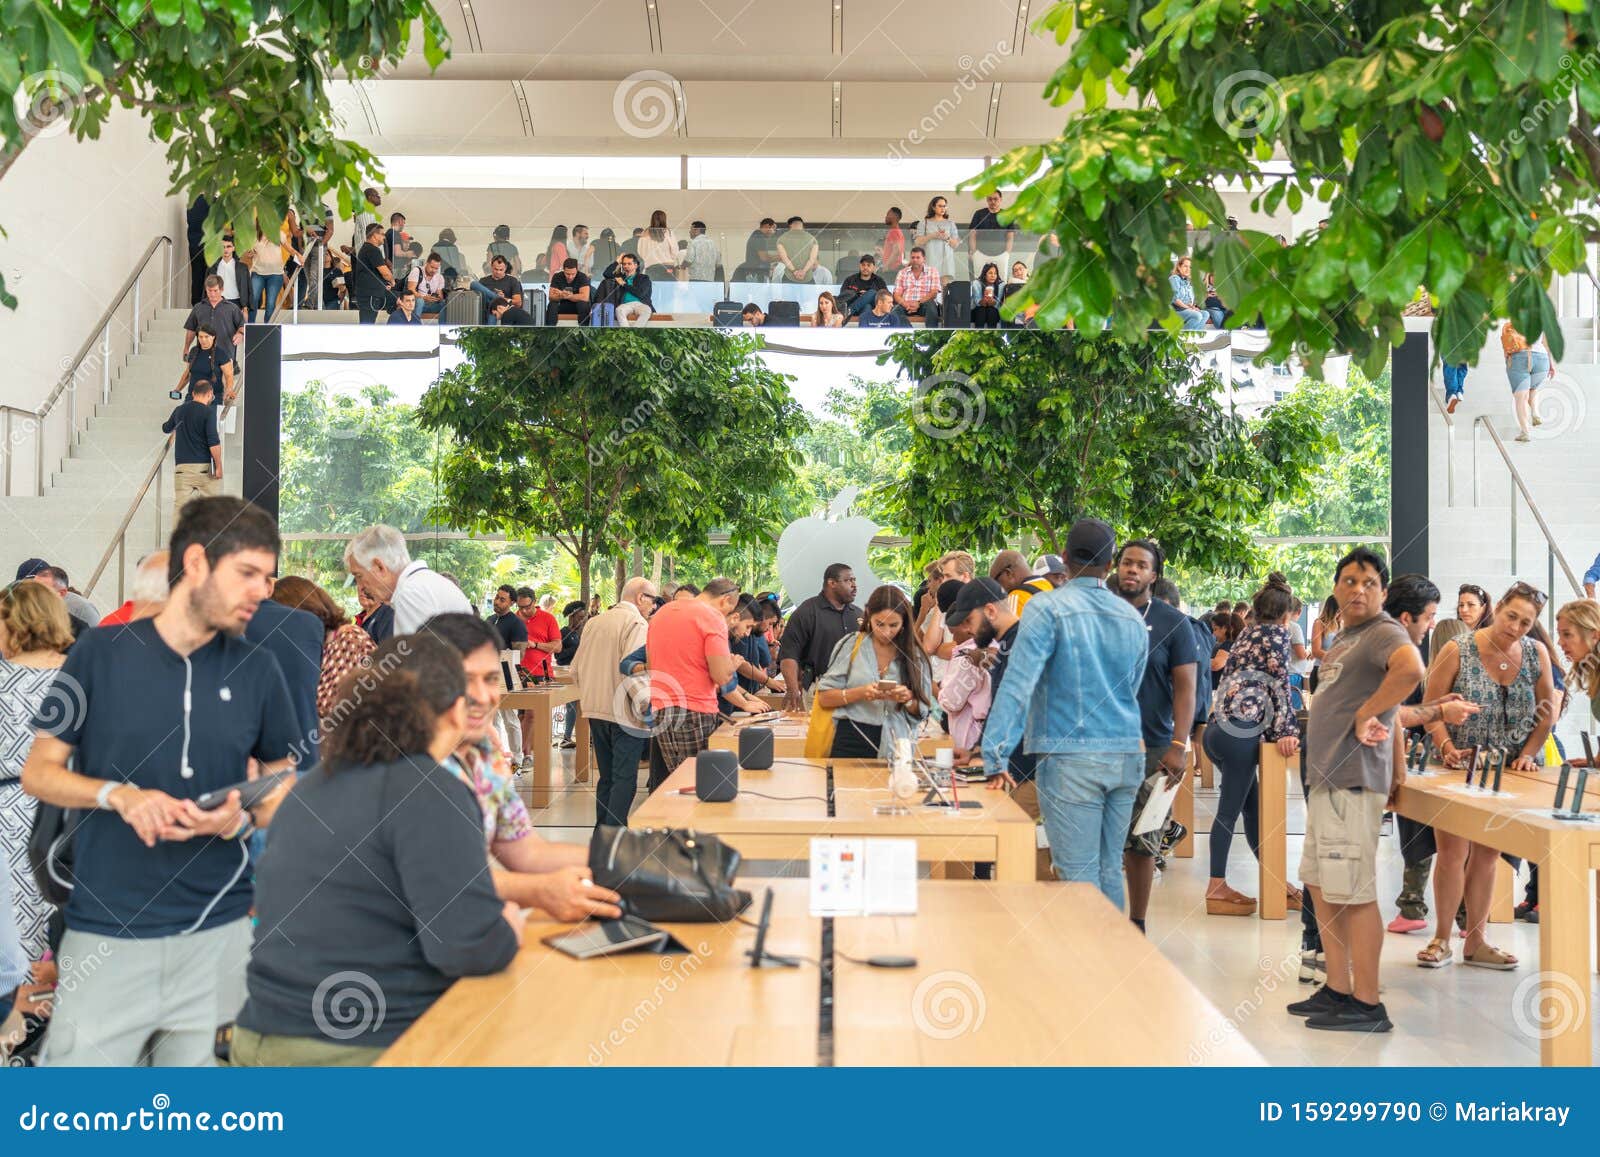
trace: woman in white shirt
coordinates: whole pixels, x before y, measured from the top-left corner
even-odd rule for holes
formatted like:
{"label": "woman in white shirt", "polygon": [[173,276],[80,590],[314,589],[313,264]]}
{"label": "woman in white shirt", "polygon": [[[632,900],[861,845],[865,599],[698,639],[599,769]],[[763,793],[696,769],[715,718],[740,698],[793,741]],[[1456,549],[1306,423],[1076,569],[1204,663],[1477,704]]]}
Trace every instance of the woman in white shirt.
{"label": "woman in white shirt", "polygon": [[846,636],[836,645],[827,670],[815,683],[817,705],[834,713],[835,735],[830,754],[832,758],[886,758],[893,752],[895,738],[913,738],[933,703],[932,672],[916,638],[911,604],[898,589],[886,584],[877,588],[867,601],[858,632]]}
{"label": "woman in white shirt", "polygon": [[[256,323],[258,305],[264,293],[266,298],[264,322],[270,322],[285,281],[285,250],[289,231],[280,225],[279,238],[268,238],[258,224],[255,244],[250,254],[250,268],[251,297],[248,313],[248,322]],[[296,259],[304,260],[298,252],[293,252]]]}
{"label": "woman in white shirt", "polygon": [[959,239],[959,231],[954,221],[948,215],[948,200],[942,196],[935,196],[929,203],[926,215],[912,244],[924,247],[926,264],[940,273],[942,278],[947,280],[955,276],[955,254]]}
{"label": "woman in white shirt", "polygon": [[818,298],[813,323],[814,327],[825,328],[843,327],[845,319],[838,306],[837,301],[831,292],[823,291]]}
{"label": "woman in white shirt", "polygon": [[637,251],[641,266],[646,274],[654,282],[676,278],[681,261],[677,240],[668,226],[665,211],[658,209],[652,213],[649,226],[639,238]]}

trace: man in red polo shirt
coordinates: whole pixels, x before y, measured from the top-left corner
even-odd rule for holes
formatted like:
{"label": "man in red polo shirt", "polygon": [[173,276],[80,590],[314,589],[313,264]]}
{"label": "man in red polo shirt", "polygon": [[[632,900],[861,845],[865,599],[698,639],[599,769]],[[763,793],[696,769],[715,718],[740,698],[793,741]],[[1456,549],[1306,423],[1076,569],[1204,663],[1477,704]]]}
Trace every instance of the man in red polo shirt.
{"label": "man in red polo shirt", "polygon": [[535,592],[529,586],[517,589],[516,596],[519,614],[528,629],[529,645],[522,653],[521,664],[528,673],[537,678],[549,678],[551,674],[551,658],[560,648],[560,626],[554,615],[537,604]]}
{"label": "man in red polo shirt", "polygon": [[127,601],[100,621],[99,626],[123,625],[153,616],[160,612],[169,596],[168,569],[169,552],[161,549],[141,559],[131,584],[130,597]]}

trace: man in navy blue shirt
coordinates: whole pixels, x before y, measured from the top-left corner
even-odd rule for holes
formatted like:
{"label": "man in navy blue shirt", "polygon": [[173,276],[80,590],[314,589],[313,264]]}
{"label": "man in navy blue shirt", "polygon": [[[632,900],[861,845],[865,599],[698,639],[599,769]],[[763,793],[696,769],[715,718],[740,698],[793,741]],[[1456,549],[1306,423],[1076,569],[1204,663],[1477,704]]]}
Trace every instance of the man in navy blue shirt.
{"label": "man in navy blue shirt", "polygon": [[[1187,617],[1166,602],[1152,597],[1152,585],[1164,572],[1164,552],[1152,539],[1133,539],[1125,542],[1117,554],[1115,589],[1140,614],[1148,631],[1149,651],[1137,697],[1145,750],[1145,779],[1136,797],[1131,818],[1135,824],[1155,784],[1163,777],[1177,783],[1186,772],[1195,711],[1198,661],[1195,639]],[[1124,849],[1129,918],[1143,930],[1157,862],[1165,846],[1182,837],[1181,827],[1169,819],[1164,827],[1135,837],[1130,830]]]}
{"label": "man in navy blue shirt", "polygon": [[270,598],[260,603],[245,632],[246,641],[264,648],[278,661],[294,708],[298,734],[294,752],[297,770],[304,773],[317,763],[320,740],[320,722],[316,704],[316,693],[321,675],[321,660],[325,633],[321,621],[312,613],[276,602]]}
{"label": "man in navy blue shirt", "polygon": [[73,841],[75,886],[64,910],[66,932],[58,955],[62,966],[45,1063],[67,1066],[210,1065],[217,1028],[231,1021],[243,1002],[252,898],[247,839],[253,824],[266,825],[282,796],[282,788],[247,813],[234,791],[214,811],[198,808],[195,797],[235,785],[253,774],[289,769],[298,726],[282,673],[272,654],[243,640],[245,630],[269,592],[280,541],[272,518],[241,499],[219,495],[189,504],[170,539],[171,597],[155,618],[87,632],[73,649],[33,723],[36,737],[22,772],[23,788],[44,803],[88,811]]}

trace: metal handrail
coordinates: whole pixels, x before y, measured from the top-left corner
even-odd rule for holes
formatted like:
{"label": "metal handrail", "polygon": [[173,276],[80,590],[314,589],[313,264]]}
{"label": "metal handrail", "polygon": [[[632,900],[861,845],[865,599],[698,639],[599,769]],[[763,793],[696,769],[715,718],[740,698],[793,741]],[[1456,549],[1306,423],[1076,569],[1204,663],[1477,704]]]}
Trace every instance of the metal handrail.
{"label": "metal handrail", "polygon": [[114,552],[118,557],[118,586],[117,601],[119,605],[124,601],[125,563],[125,541],[128,528],[165,463],[175,435],[169,434],[164,437],[161,447],[136,494],[85,587],[85,597],[91,597]]}
{"label": "metal handrail", "polygon": [[1447,452],[1446,456],[1447,474],[1447,505],[1453,506],[1455,486],[1454,455],[1455,429],[1453,419],[1445,403],[1430,384],[1428,391],[1431,400],[1443,419],[1447,428]]}
{"label": "metal handrail", "polygon": [[[1508,470],[1516,489],[1527,504],[1547,544],[1548,586],[1552,595],[1555,584],[1555,570],[1557,562],[1577,597],[1583,597],[1583,590],[1576,574],[1568,563],[1531,492],[1498,433],[1486,415],[1479,415],[1473,421],[1473,505],[1480,505],[1479,472],[1477,468],[1478,429],[1482,427],[1488,432]],[[1513,573],[1517,567],[1517,510],[1516,493],[1513,493],[1510,505],[1510,560]],[[1547,606],[1553,622],[1555,604],[1553,598]]]}

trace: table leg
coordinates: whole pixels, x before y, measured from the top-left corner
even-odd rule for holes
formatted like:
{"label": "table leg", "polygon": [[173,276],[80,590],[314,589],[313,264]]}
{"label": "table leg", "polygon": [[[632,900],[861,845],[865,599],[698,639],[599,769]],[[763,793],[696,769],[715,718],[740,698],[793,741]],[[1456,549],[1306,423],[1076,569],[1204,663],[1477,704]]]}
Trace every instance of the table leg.
{"label": "table leg", "polygon": [[[579,783],[588,783],[590,776],[593,755],[591,744],[591,733],[589,721],[580,711],[575,727],[574,736],[576,744],[574,768],[574,780]],[[572,708],[577,710],[577,705],[574,701]]]}
{"label": "table leg", "polygon": [[1273,744],[1263,743],[1260,748],[1258,802],[1258,819],[1260,835],[1258,915],[1263,920],[1284,920],[1287,914],[1286,895],[1287,884],[1286,815],[1287,781],[1289,762]]}
{"label": "table leg", "polygon": [[997,858],[995,872],[997,880],[1005,882],[1031,882],[1035,880],[1036,865],[1034,825],[1023,823],[1008,823],[999,825],[1001,829],[997,837]]}
{"label": "table leg", "polygon": [[1553,838],[1550,855],[1540,864],[1540,954],[1538,974],[1524,979],[1521,986],[1539,981],[1538,991],[1525,993],[1519,984],[1514,1011],[1519,1029],[1536,1033],[1540,1040],[1541,1065],[1586,1066],[1591,1064],[1589,953],[1591,938],[1587,864],[1577,859],[1578,847],[1570,857],[1560,855],[1565,842]]}
{"label": "table leg", "polygon": [[1504,859],[1497,857],[1491,903],[1488,919],[1490,923],[1509,924],[1514,922],[1516,878],[1514,870]]}
{"label": "table leg", "polygon": [[534,762],[533,783],[531,791],[533,808],[544,808],[550,806],[554,795],[552,750],[553,730],[551,710],[545,705],[532,709],[531,745]]}
{"label": "table leg", "polygon": [[1194,737],[1193,744],[1196,766],[1200,779],[1200,786],[1208,790],[1214,787],[1214,766],[1205,753],[1203,746],[1204,731],[1206,725],[1202,724],[1197,729]]}
{"label": "table leg", "polygon": [[1194,858],[1194,814],[1195,806],[1193,777],[1186,774],[1181,782],[1173,803],[1172,818],[1185,827],[1186,835],[1175,845],[1174,855],[1179,858]]}

